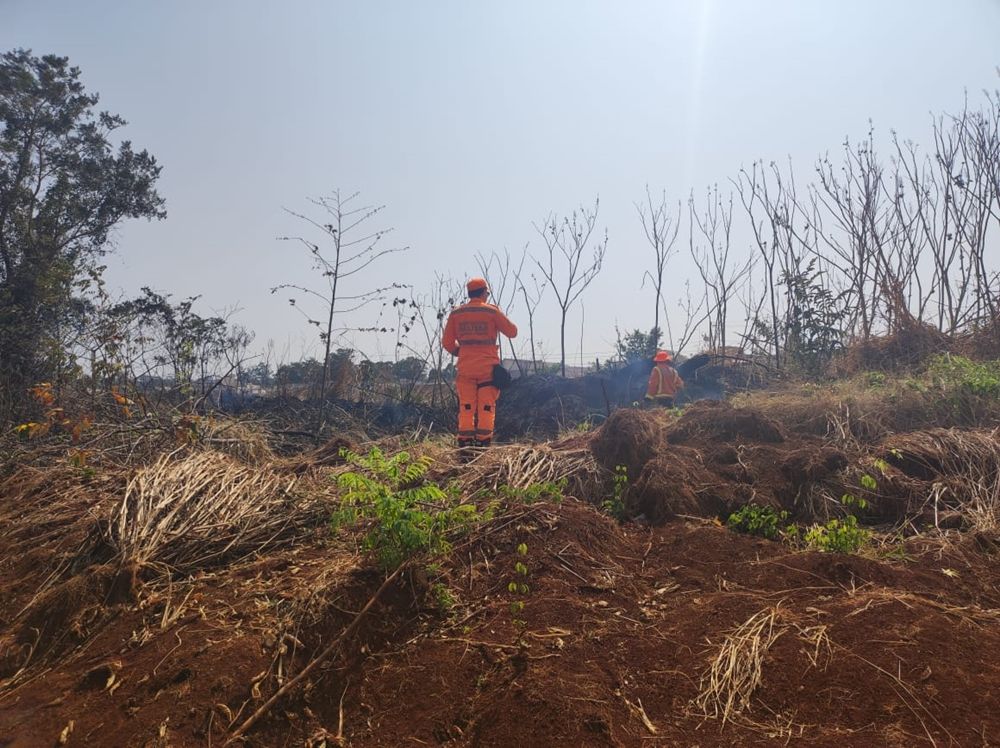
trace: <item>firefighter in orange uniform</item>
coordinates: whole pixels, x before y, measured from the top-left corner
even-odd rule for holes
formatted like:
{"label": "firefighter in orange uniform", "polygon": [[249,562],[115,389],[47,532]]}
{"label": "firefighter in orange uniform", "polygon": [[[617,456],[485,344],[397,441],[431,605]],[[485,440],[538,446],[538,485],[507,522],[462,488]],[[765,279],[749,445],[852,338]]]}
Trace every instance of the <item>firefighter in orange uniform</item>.
{"label": "firefighter in orange uniform", "polygon": [[458,428],[458,444],[469,456],[469,447],[489,447],[493,436],[496,402],[499,396],[499,389],[492,385],[494,366],[500,364],[498,333],[515,339],[518,328],[494,305],[487,303],[489,292],[487,282],[482,278],[471,278],[467,284],[469,301],[453,310],[448,318],[442,340],[443,347],[454,356],[458,356],[456,386],[459,403]]}
{"label": "firefighter in orange uniform", "polygon": [[673,406],[674,399],[679,391],[684,387],[684,382],[672,364],[672,357],[668,351],[659,350],[654,357],[654,366],[650,374],[647,387],[646,400],[652,404],[669,408]]}

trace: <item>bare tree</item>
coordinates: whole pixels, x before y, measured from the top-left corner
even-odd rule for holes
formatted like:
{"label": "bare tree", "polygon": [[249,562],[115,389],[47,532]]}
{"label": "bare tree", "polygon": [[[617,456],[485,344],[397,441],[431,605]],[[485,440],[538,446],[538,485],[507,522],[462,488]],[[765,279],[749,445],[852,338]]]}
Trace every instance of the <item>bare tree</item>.
{"label": "bare tree", "polygon": [[584,256],[596,224],[599,208],[599,197],[591,210],[583,206],[573,211],[570,217],[561,220],[551,213],[541,226],[535,225],[536,230],[542,237],[547,247],[547,258],[543,261],[535,260],[537,266],[551,288],[560,308],[560,361],[561,375],[565,378],[566,364],[566,322],[568,311],[600,271],[607,246],[607,231],[602,239],[596,241],[590,260],[585,265]]}
{"label": "bare tree", "polygon": [[845,140],[843,162],[837,166],[825,155],[818,163],[816,171],[819,180],[812,190],[813,205],[830,219],[830,229],[818,232],[817,258],[834,266],[846,282],[843,294],[853,312],[851,326],[864,341],[870,339],[881,308],[886,311],[886,304],[895,294],[899,282],[891,276],[888,256],[899,239],[898,213],[886,196],[883,165],[875,152],[873,133],[870,129],[867,139],[855,144]]}
{"label": "bare tree", "polygon": [[[764,266],[764,290],[770,311],[769,321],[771,350],[767,353],[773,353],[775,368],[781,365],[780,324],[778,306],[778,279],[776,275],[776,267],[778,259],[778,232],[780,219],[768,209],[771,205],[766,176],[761,162],[755,162],[750,172],[742,168],[735,184],[750,223],[755,243]],[[764,301],[763,297],[761,303],[756,307],[754,325],[751,329],[751,334],[766,324],[759,318],[759,313]],[[770,218],[769,235],[765,227],[765,217]],[[766,212],[764,217],[758,215],[758,209]]]}
{"label": "bare tree", "polygon": [[428,378],[431,384],[431,403],[433,407],[453,402],[455,398],[454,386],[446,375],[445,352],[441,342],[448,315],[450,311],[462,297],[464,290],[460,281],[440,274],[435,274],[435,281],[429,293],[413,297],[416,304],[417,321],[423,334],[423,344],[421,348],[406,346],[415,356],[423,358],[428,366]]}
{"label": "bare tree", "polygon": [[[793,296],[796,279],[801,278],[803,271],[803,256],[807,253],[815,253],[817,219],[811,217],[798,198],[793,170],[789,159],[786,176],[776,163],[772,161],[766,169],[762,162],[755,162],[750,171],[742,169],[738,178],[734,182],[751,225],[752,234],[762,262],[764,287],[761,299],[754,305],[753,337],[766,336],[763,346],[774,359],[775,368],[782,368],[785,352],[783,334],[788,325],[789,299]],[[766,303],[769,313],[766,319],[760,318],[760,312]]]}
{"label": "bare tree", "polygon": [[547,284],[544,280],[541,284],[534,273],[529,274],[530,286],[526,282],[520,267],[515,275],[516,289],[523,299],[528,322],[530,351],[531,355],[533,373],[538,374],[538,354],[536,347],[534,329],[534,313],[543,295]]}
{"label": "bare tree", "polygon": [[695,301],[691,293],[690,281],[686,281],[684,298],[678,301],[678,307],[684,315],[684,323],[675,334],[674,328],[670,321],[670,315],[665,315],[667,338],[671,349],[676,355],[682,352],[711,314],[711,310],[708,305],[707,288],[703,286],[700,298]]}
{"label": "bare tree", "polygon": [[655,293],[655,305],[653,331],[662,332],[660,321],[660,312],[663,305],[663,287],[665,270],[668,262],[675,253],[674,247],[679,229],[681,204],[678,200],[676,216],[669,212],[665,190],[655,204],[647,184],[646,189],[646,202],[635,204],[643,230],[649,244],[655,252],[655,271],[644,273],[643,284],[648,279],[653,285]]}
{"label": "bare tree", "polygon": [[[903,142],[893,133],[896,188],[892,195],[911,260],[913,282],[920,290],[917,313],[922,319],[928,306],[933,307],[932,315],[940,331],[952,333],[977,321],[996,318],[997,304],[985,258],[990,220],[999,220],[997,211],[1000,151],[1000,104],[988,95],[989,108],[976,112],[969,111],[967,104],[957,116],[935,118],[933,125],[934,152],[920,157],[918,147],[910,141]],[[919,275],[920,261],[924,254],[930,254],[932,273],[931,281],[927,284]]]}
{"label": "bare tree", "polygon": [[[521,257],[516,266],[508,250],[505,248],[502,256],[494,250],[488,257],[482,254],[476,254],[477,263],[483,276],[487,281],[494,303],[506,312],[512,305],[518,291],[517,279],[522,271],[527,254],[526,245]],[[524,371],[515,349],[513,340],[507,339],[513,360],[523,376]],[[501,351],[504,343],[504,337],[500,338]]]}
{"label": "bare tree", "polygon": [[344,332],[346,327],[334,329],[335,316],[353,312],[380,298],[385,291],[398,285],[344,294],[340,283],[356,275],[387,254],[404,251],[408,248],[383,248],[379,242],[393,229],[370,229],[368,222],[380,213],[385,206],[355,205],[359,192],[343,197],[339,188],[330,195],[309,201],[326,212],[326,222],[286,209],[287,212],[318,230],[330,244],[329,251],[324,253],[319,244],[303,236],[282,236],[279,240],[300,242],[310,252],[315,270],[319,271],[327,286],[321,291],[294,284],[281,284],[270,289],[272,294],[284,289],[296,290],[321,301],[326,318],[325,323],[313,318],[298,305],[294,297],[288,301],[305,316],[309,323],[321,329],[320,338],[325,346],[320,388],[319,428],[324,425],[331,348],[335,332]]}
{"label": "bare tree", "polygon": [[[731,256],[732,194],[726,200],[720,195],[718,187],[714,186],[708,190],[705,210],[701,215],[697,212],[693,195],[689,201],[689,215],[690,227],[689,246],[691,255],[708,290],[709,298],[709,325],[708,342],[710,346],[722,350],[726,347],[726,331],[728,320],[728,306],[738,287],[744,282],[752,266],[752,258],[741,264],[736,264]],[[695,226],[703,243],[696,243]]]}

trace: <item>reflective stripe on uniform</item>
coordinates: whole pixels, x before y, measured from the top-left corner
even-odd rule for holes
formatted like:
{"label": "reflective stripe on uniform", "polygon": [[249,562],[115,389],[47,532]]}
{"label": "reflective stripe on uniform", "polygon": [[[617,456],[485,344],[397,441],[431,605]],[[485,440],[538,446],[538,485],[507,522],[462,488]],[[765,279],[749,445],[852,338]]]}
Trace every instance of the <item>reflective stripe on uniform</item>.
{"label": "reflective stripe on uniform", "polygon": [[476,346],[497,345],[496,340],[494,339],[485,340],[479,339],[474,339],[470,340],[458,340],[459,345],[472,346]]}

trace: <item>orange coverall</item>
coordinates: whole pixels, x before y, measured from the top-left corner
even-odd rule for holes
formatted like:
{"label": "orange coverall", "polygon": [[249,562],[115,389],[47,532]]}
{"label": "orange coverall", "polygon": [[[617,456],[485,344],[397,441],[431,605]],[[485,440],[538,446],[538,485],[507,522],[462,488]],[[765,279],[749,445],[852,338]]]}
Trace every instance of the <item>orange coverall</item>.
{"label": "orange coverall", "polygon": [[666,362],[658,362],[654,366],[648,381],[646,399],[671,405],[675,396],[684,386],[684,382],[673,366]]}
{"label": "orange coverall", "polygon": [[492,439],[495,421],[495,405],[500,393],[496,386],[479,386],[492,380],[493,366],[500,363],[497,335],[501,333],[510,338],[516,338],[517,328],[498,308],[482,299],[472,298],[465,304],[454,309],[450,315],[443,333],[442,345],[450,354],[458,356],[456,386],[459,402],[458,427],[458,446],[488,445]]}

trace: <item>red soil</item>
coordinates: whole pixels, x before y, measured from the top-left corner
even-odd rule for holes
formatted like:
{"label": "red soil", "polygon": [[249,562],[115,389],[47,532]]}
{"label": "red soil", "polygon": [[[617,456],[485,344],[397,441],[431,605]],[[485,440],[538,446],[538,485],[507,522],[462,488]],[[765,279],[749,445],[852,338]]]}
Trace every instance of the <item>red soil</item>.
{"label": "red soil", "polygon": [[[996,546],[970,537],[950,543],[911,540],[899,561],[793,551],[780,544],[736,535],[710,522],[670,522],[653,528],[618,524],[584,503],[518,507],[459,543],[437,577],[415,572],[389,590],[352,640],[249,733],[248,745],[334,745],[342,713],[345,744],[359,746],[435,745],[506,746],[784,745],[851,746],[984,745],[1000,736],[1000,672],[992,656],[1000,647],[1000,594]],[[238,724],[277,688],[276,661],[291,674],[348,625],[381,582],[381,576],[323,529],[291,549],[174,585],[139,580],[139,603],[103,604],[112,581],[101,565],[68,575],[30,617],[16,616],[48,569],[38,558],[32,568],[1,550],[0,583],[4,589],[0,641],[10,671],[49,613],[56,630],[74,629],[69,641],[39,653],[29,677],[0,690],[0,746],[53,746],[72,721],[67,745],[148,746],[222,745],[230,723]],[[761,681],[746,710],[729,722],[704,717],[695,703],[705,673],[727,635],[756,613],[775,607],[780,634],[762,658]],[[68,552],[86,524],[68,522],[48,553]],[[518,559],[528,567],[528,594],[514,596],[507,590]],[[446,611],[435,605],[435,585],[446,584],[453,602]],[[13,510],[0,488],[0,510],[8,520]],[[79,596],[54,592],[71,586],[85,590]],[[512,613],[513,600],[524,599],[524,610]]]}

